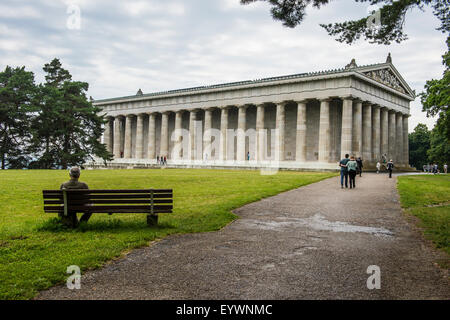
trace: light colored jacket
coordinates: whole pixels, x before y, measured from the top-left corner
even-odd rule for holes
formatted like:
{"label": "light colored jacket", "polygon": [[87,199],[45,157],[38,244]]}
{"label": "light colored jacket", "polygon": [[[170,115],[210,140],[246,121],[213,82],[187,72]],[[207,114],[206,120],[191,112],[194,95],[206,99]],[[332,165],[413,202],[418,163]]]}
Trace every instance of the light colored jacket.
{"label": "light colored jacket", "polygon": [[349,161],[348,161],[347,165],[347,169],[350,170],[356,171],[357,169],[357,162],[355,160],[351,160]]}

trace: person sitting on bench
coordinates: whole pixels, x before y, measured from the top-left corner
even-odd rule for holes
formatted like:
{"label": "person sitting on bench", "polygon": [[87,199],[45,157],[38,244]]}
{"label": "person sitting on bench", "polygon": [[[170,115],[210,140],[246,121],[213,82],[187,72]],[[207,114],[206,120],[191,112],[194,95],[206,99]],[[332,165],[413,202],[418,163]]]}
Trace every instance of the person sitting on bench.
{"label": "person sitting on bench", "polygon": [[[81,173],[80,168],[76,167],[72,167],[69,172],[70,180],[61,184],[60,189],[90,189],[86,183],[79,181],[79,178]],[[62,218],[63,223],[75,227],[78,225],[78,220],[75,211],[69,211],[66,218],[63,213],[60,213],[60,217]],[[80,222],[87,222],[93,213],[85,212],[80,219]]]}

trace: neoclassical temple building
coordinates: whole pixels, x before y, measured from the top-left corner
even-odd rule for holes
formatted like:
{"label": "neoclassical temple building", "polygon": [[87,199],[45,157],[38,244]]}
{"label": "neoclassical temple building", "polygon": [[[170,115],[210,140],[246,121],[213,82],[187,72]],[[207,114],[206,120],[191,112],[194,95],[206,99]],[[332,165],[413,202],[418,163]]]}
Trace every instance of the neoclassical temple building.
{"label": "neoclassical temple building", "polygon": [[416,96],[393,65],[389,54],[385,63],[360,66],[353,60],[344,68],[326,71],[306,73],[146,94],[139,90],[136,95],[94,101],[94,104],[102,108],[108,120],[104,132],[103,141],[114,156],[111,166],[148,166],[156,163],[156,157],[166,157],[168,165],[179,166],[236,167],[274,167],[290,169],[338,169],[337,163],[346,153],[362,158],[367,168],[379,161],[393,159],[397,167],[408,166],[408,120],[411,102]]}

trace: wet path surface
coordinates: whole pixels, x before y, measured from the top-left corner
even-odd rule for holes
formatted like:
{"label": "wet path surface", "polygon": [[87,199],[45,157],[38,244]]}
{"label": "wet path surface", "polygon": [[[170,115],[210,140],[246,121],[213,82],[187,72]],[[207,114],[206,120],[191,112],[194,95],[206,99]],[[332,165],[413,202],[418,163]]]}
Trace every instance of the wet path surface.
{"label": "wet path surface", "polygon": [[[63,286],[57,286],[41,293],[38,299],[439,299],[450,299],[449,279],[434,263],[440,255],[426,245],[415,228],[407,222],[401,210],[395,186],[396,178],[390,179],[384,174],[366,174],[361,178],[357,177],[357,189],[340,189],[337,178],[333,178],[256,202],[235,210],[240,218],[218,232],[171,236],[146,248],[134,250],[123,259],[113,262],[101,269],[82,274],[81,290],[70,290]],[[380,266],[381,273],[381,289],[367,290],[367,268],[372,265]]]}

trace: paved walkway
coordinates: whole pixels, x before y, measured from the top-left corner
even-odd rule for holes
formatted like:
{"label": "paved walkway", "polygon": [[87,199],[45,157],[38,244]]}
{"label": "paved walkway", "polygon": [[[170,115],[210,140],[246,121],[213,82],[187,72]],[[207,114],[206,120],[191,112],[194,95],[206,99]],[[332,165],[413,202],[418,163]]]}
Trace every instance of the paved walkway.
{"label": "paved walkway", "polygon": [[[389,179],[386,174],[365,174],[357,180],[357,188],[353,190],[340,189],[337,178],[333,178],[288,192],[247,205],[235,211],[241,218],[217,232],[171,236],[148,247],[132,251],[126,258],[112,263],[101,269],[82,274],[81,290],[70,290],[63,286],[54,287],[40,294],[37,299],[438,299],[450,299],[449,280],[433,262],[442,255],[433,251],[422,239],[418,231],[407,222],[400,208],[398,197],[395,187],[396,179]],[[381,289],[367,290],[367,267],[375,264],[381,269]]]}

